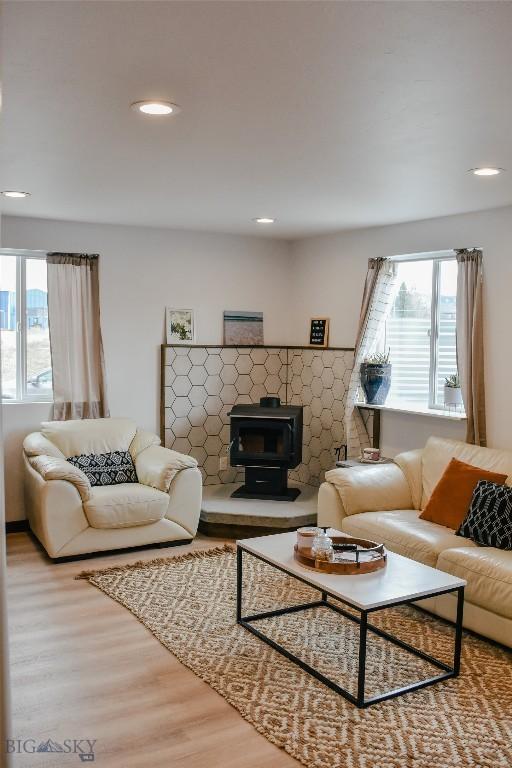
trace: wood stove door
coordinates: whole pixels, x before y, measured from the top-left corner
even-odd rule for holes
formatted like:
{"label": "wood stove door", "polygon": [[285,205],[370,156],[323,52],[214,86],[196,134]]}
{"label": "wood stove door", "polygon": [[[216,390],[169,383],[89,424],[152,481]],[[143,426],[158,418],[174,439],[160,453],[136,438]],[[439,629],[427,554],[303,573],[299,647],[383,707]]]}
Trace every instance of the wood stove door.
{"label": "wood stove door", "polygon": [[291,425],[288,420],[244,419],[232,419],[231,430],[232,441],[231,446],[231,464],[244,464],[251,462],[264,464],[267,460],[284,464],[288,462],[291,450]]}

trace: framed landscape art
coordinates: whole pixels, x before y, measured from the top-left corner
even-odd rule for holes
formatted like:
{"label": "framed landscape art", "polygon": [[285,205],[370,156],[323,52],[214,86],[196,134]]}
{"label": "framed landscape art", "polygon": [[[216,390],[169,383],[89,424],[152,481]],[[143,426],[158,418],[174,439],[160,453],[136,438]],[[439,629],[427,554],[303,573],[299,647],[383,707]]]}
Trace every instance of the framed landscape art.
{"label": "framed landscape art", "polygon": [[241,311],[224,311],[224,345],[263,345],[264,341],[263,330],[263,312]]}

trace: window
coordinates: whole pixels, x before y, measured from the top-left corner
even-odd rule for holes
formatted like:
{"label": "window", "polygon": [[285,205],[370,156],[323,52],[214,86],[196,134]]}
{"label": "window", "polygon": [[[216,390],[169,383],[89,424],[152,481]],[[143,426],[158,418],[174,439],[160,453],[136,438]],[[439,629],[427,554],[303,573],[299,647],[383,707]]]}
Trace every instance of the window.
{"label": "window", "polygon": [[48,319],[46,262],[45,257],[37,252],[25,252],[10,250],[0,252],[0,314],[2,397],[3,402],[22,401],[52,400],[52,377]]}
{"label": "window", "polygon": [[391,351],[392,379],[388,403],[407,404],[438,409],[444,409],[444,378],[457,372],[456,351],[456,302],[457,264],[452,252],[444,252],[427,258],[396,259],[396,294],[385,325],[381,346]]}

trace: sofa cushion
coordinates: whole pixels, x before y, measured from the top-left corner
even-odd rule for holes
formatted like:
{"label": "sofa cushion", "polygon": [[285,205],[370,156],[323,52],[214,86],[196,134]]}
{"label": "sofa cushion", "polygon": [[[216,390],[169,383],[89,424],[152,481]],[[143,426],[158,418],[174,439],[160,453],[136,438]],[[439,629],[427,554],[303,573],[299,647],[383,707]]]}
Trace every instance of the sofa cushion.
{"label": "sofa cushion", "polygon": [[137,483],[138,479],[132,457],[128,451],[114,451],[114,452],[97,455],[92,454],[69,457],[68,462],[82,471],[88,478],[91,486],[108,485],[114,485],[126,483]]}
{"label": "sofa cushion", "polygon": [[467,546],[467,540],[463,546],[447,549],[440,554],[437,564],[437,568],[467,581],[467,586],[465,590],[465,598],[471,603],[512,620],[512,551],[506,551],[488,547]]}
{"label": "sofa cushion", "polygon": [[60,449],[66,458],[83,454],[94,454],[98,455],[115,451],[128,451],[131,443],[136,433],[136,424],[128,418],[104,418],[100,419],[92,419],[61,421],[42,422],[41,434]]}
{"label": "sofa cushion", "polygon": [[512,488],[490,482],[480,481],[474,492],[469,510],[457,533],[472,540],[478,544],[505,550],[512,550]]}
{"label": "sofa cushion", "polygon": [[464,442],[430,436],[423,451],[422,460],[423,491],[421,508],[424,509],[434,489],[452,458],[458,459],[474,466],[507,475],[507,483],[511,484],[510,480],[512,475],[512,452],[498,449],[492,449],[468,444]]}
{"label": "sofa cushion", "polygon": [[435,568],[440,553],[449,547],[468,546],[468,540],[456,535],[452,530],[436,524],[419,519],[420,512],[416,510],[393,510],[391,511],[371,512],[363,513],[344,518],[342,522],[342,530],[352,536],[368,538],[379,543],[383,543],[389,550]]}
{"label": "sofa cushion", "polygon": [[425,520],[457,530],[468,513],[474,491],[480,481],[485,480],[503,485],[507,478],[506,474],[494,472],[467,464],[456,459],[452,458],[432,493],[420,517]]}
{"label": "sofa cushion", "polygon": [[118,528],[148,524],[162,519],[165,515],[169,505],[169,495],[160,491],[140,484],[129,483],[109,486],[98,486],[91,488],[91,497],[84,505],[84,510],[90,525],[95,528]]}

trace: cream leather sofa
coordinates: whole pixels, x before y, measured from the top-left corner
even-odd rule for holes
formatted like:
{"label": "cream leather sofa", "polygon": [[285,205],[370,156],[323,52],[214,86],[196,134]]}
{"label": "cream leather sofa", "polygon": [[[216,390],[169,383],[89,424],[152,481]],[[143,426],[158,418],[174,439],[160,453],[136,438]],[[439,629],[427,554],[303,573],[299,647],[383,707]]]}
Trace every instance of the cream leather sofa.
{"label": "cream leather sofa", "polygon": [[[454,531],[443,526],[419,519],[422,510],[452,457],[475,466],[509,475],[506,483],[512,486],[512,452],[478,447],[461,442],[432,437],[423,448],[396,456],[394,464],[333,470],[326,473],[326,481],[319,487],[318,524],[335,528],[353,536],[364,537],[383,543],[390,550],[466,580],[464,622],[466,627],[512,648],[512,552],[477,545],[470,540],[456,535]],[[445,618],[455,619],[455,599],[451,594],[421,602],[422,606]]]}
{"label": "cream leather sofa", "polygon": [[[75,420],[43,423],[41,431],[30,434],[24,439],[25,491],[26,509],[30,527],[51,558],[58,560],[102,551],[181,541],[189,541],[194,537],[198,525],[202,494],[202,478],[196,460],[160,446],[160,438],[149,432],[137,430],[135,423],[126,418]],[[92,486],[85,474],[65,459],[83,454],[100,454],[129,450],[135,465],[138,483]]]}

